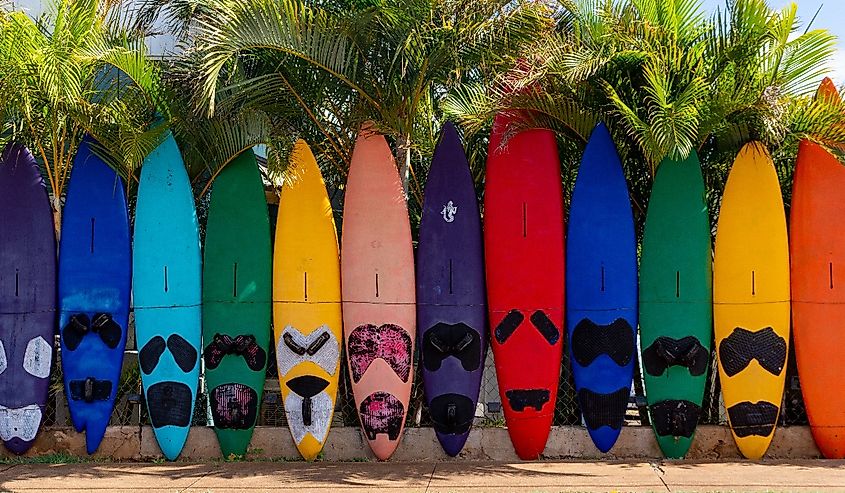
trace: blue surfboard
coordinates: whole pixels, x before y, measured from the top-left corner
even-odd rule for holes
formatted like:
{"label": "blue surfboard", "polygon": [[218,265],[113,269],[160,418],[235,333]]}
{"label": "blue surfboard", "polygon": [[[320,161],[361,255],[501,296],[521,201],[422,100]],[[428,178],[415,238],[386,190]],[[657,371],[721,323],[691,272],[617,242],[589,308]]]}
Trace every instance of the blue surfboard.
{"label": "blue surfboard", "polygon": [[145,159],[139,184],[134,231],[133,260],[133,293],[136,335],[144,394],[152,426],[163,454],[170,460],[176,460],[188,436],[198,386],[201,333],[201,258],[197,218],[191,186],[177,144],[169,131],[163,143]]}
{"label": "blue surfboard", "polygon": [[600,123],[594,130],[588,142],[576,181],[571,203],[567,242],[566,303],[567,333],[578,402],[586,425],[594,443],[603,453],[610,450],[619,436],[629,398],[636,358],[637,296],[638,292],[636,242],[632,212],[626,182],[617,151],[606,126]]}
{"label": "blue surfboard", "polygon": [[59,328],[61,336],[61,358],[65,391],[73,425],[78,432],[86,431],[87,453],[93,454],[101,442],[113,410],[120,380],[128,324],[131,278],[129,223],[123,183],[114,170],[91,151],[93,141],[86,137],[77,151],[67,191],[59,253]]}

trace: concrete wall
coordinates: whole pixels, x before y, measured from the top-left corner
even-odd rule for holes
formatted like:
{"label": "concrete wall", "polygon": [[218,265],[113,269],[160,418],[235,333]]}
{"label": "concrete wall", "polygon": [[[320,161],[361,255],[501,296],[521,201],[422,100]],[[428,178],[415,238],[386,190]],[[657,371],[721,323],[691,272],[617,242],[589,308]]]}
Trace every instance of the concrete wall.
{"label": "concrete wall", "polygon": [[[583,427],[553,427],[545,452],[545,458],[598,460],[619,459],[658,459],[662,457],[650,427],[626,427],[611,454],[601,454],[593,445]],[[393,461],[470,460],[517,461],[505,428],[475,428],[471,433],[465,449],[459,458],[448,458],[442,451],[431,428],[408,428]],[[119,460],[154,460],[162,458],[152,430],[149,426],[123,426],[109,428],[102,444],[95,457]],[[247,459],[262,460],[301,460],[286,428],[258,427],[255,432]],[[814,444],[808,426],[792,426],[777,429],[774,439],[766,458],[774,459],[796,459],[819,458],[820,454]],[[687,458],[721,460],[741,458],[728,429],[721,426],[699,426],[693,446]],[[349,427],[332,428],[322,459],[330,461],[350,461],[375,460],[357,428]],[[77,433],[71,428],[48,428],[41,431],[35,445],[27,455],[67,454],[85,456],[84,435]],[[205,427],[193,427],[180,460],[212,460],[221,458],[213,429]],[[8,455],[4,448],[1,455]]]}

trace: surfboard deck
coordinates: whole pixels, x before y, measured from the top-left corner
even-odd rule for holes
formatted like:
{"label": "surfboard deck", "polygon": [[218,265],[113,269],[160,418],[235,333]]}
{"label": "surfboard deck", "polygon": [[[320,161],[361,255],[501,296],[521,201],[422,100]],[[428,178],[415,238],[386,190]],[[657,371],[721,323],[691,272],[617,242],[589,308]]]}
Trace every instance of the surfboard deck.
{"label": "surfboard deck", "polygon": [[279,381],[289,429],[300,454],[307,460],[314,460],[325,445],[332,421],[339,385],[342,332],[340,265],[337,233],[331,204],[317,163],[308,145],[300,139],[295,145],[291,157],[289,173],[293,176],[284,183],[281,191],[275,237],[273,298],[274,302],[274,328]]}
{"label": "surfboard deck", "polygon": [[72,422],[78,432],[86,431],[86,451],[92,455],[99,446],[110,420],[119,386],[127,337],[131,282],[131,251],[128,213],[124,185],[118,174],[92,151],[93,139],[86,137],[78,149],[70,176],[63,215],[61,240],[59,248],[58,281],[59,327],[61,338],[61,360],[65,391]]}
{"label": "surfboard deck", "polygon": [[135,214],[133,250],[133,295],[136,335],[144,397],[156,438],[163,454],[170,460],[175,460],[182,450],[190,429],[197,392],[201,343],[201,258],[197,219],[191,187],[175,138],[168,132],[164,140],[144,161],[139,184]]}
{"label": "surfboard deck", "polygon": [[523,460],[537,459],[545,448],[553,418],[561,366],[563,342],[562,337],[564,297],[564,223],[560,166],[554,134],[549,130],[531,129],[509,137],[508,128],[517,116],[501,114],[495,118],[489,146],[484,203],[484,245],[491,342],[500,394],[509,435],[517,455]]}
{"label": "surfboard deck", "polygon": [[475,414],[480,389],[487,343],[484,258],[481,220],[473,181],[465,154],[455,127],[451,122],[443,125],[440,140],[435,150],[426,185],[417,252],[417,325],[420,330],[422,375],[426,400],[437,438],[448,455],[457,457],[466,442]]}
{"label": "surfboard deck", "polygon": [[[845,355],[845,293],[839,280],[840,266],[845,266],[845,246],[842,241],[845,236],[845,198],[841,195],[845,186],[845,168],[835,157],[822,147],[810,141],[802,141],[799,146],[793,189],[790,217],[790,243],[793,334],[796,358],[807,415],[815,442],[824,456],[830,459],[845,459],[845,376],[834,362],[842,360]],[[839,98],[836,88],[830,79],[825,79],[816,97]]]}
{"label": "surfboard deck", "polygon": [[751,142],[741,149],[728,176],[717,226],[714,262],[714,327],[723,399],[734,438],[742,454],[749,459],[759,459],[764,455],[774,434],[782,400],[788,351],[790,316],[790,293],[789,256],[786,223],[778,178],[769,153],[762,144]]}
{"label": "surfboard deck", "polygon": [[639,303],[640,346],[642,350],[644,384],[652,425],[661,449],[667,458],[682,458],[690,447],[699,418],[708,374],[712,333],[712,265],[711,232],[705,194],[705,188],[698,157],[694,151],[686,160],[664,159],[658,167],[648,207],[641,253]]}
{"label": "surfboard deck", "polygon": [[206,231],[203,270],[203,356],[205,364],[205,380],[214,427],[223,456],[244,456],[247,452],[259,414],[263,394],[270,338],[272,253],[268,212],[263,183],[253,151],[247,149],[225,167],[215,179],[211,193]]}
{"label": "surfboard deck", "polygon": [[387,460],[399,445],[408,408],[413,377],[413,358],[416,329],[414,262],[410,227],[405,199],[394,158],[384,137],[365,127],[359,134],[354,148],[346,189],[341,252],[341,264],[344,336],[353,393],[365,438],[378,459]]}
{"label": "surfboard deck", "polygon": [[8,450],[16,454],[23,454],[31,447],[41,426],[47,399],[53,351],[56,309],[56,244],[52,210],[37,162],[27,148],[11,142],[4,150],[0,162],[0,282],[0,387],[0,437]]}
{"label": "surfboard deck", "polygon": [[567,334],[578,403],[592,440],[599,450],[606,453],[614,445],[621,431],[630,394],[636,357],[637,299],[637,245],[629,195],[619,156],[606,126],[600,123],[594,130],[588,142],[576,180],[571,202],[567,243]]}

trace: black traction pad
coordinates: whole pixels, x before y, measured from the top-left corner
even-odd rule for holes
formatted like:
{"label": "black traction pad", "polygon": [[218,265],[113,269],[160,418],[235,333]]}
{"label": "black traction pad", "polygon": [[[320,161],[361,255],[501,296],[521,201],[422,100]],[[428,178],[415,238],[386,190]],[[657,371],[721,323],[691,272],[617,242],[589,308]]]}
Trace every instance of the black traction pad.
{"label": "black traction pad", "polygon": [[435,430],[443,434],[463,434],[469,431],[475,415],[475,405],[471,399],[463,395],[459,394],[450,393],[440,395],[432,399],[429,405],[429,411]]}
{"label": "black traction pad", "polygon": [[312,398],[317,395],[328,387],[329,383],[328,381],[319,377],[311,375],[303,375],[287,381],[286,384],[293,392],[302,397],[302,417],[304,426],[311,426],[312,420]]}
{"label": "black traction pad", "polygon": [[605,394],[597,393],[583,388],[579,390],[577,394],[579,405],[588,428],[595,430],[603,426],[608,426],[613,429],[620,430],[623,423],[631,388],[623,387],[611,393]]}
{"label": "black traction pad", "polygon": [[561,332],[560,330],[542,310],[537,310],[531,315],[530,320],[531,322],[549,344],[553,346],[560,340]]}
{"label": "black traction pad", "polygon": [[112,389],[112,382],[107,380],[97,380],[92,377],[82,380],[70,380],[69,385],[71,399],[77,401],[84,401],[88,403],[96,401],[104,401],[109,399]]}
{"label": "black traction pad", "polygon": [[517,412],[521,412],[530,407],[540,412],[545,404],[549,402],[551,393],[549,389],[512,389],[505,392],[509,404],[512,409]]}
{"label": "black traction pad", "polygon": [[144,373],[148,375],[152,373],[157,365],[162,354],[163,354],[166,347],[166,341],[160,336],[155,336],[144,345],[139,352],[139,359],[141,368]]}
{"label": "black traction pad", "polygon": [[116,349],[122,338],[122,330],[119,324],[116,323],[108,313],[96,313],[92,321],[85,313],[79,313],[71,316],[68,322],[62,330],[62,338],[65,346],[68,350],[73,351],[77,349],[86,335],[91,332],[98,334],[105,345],[110,349]]}
{"label": "black traction pad", "polygon": [[211,391],[211,410],[215,427],[223,429],[250,429],[256,422],[258,397],[256,392],[251,387],[237,383],[218,385]]}
{"label": "black traction pad", "polygon": [[602,354],[608,355],[615,363],[621,367],[628,365],[634,357],[634,352],[636,348],[634,332],[627,320],[619,318],[607,325],[601,325],[585,318],[578,322],[572,334],[572,354],[580,366],[587,367]]}
{"label": "black traction pad", "polygon": [[326,331],[324,331],[313,341],[306,347],[300,346],[294,339],[293,335],[286,331],[283,336],[283,341],[288,348],[295,354],[299,356],[304,356],[306,353],[310,356],[314,356],[331,338],[330,334]]}
{"label": "black traction pad", "polygon": [[403,404],[394,396],[386,392],[379,391],[372,394],[363,400],[359,409],[360,417],[365,434],[369,440],[374,440],[378,434],[387,434],[390,441],[398,439],[403,423],[405,412]]}
{"label": "black traction pad", "polygon": [[68,350],[72,351],[76,350],[81,343],[85,335],[90,329],[90,320],[86,314],[80,313],[78,314],[70,315],[68,323],[63,328],[61,336],[65,346]]}
{"label": "black traction pad", "polygon": [[709,364],[710,354],[708,350],[702,346],[699,340],[693,336],[687,336],[680,339],[675,339],[665,336],[660,336],[650,346],[643,351],[643,365],[646,372],[654,376],[661,376],[670,366],[679,366],[686,367],[692,376],[700,376],[706,372]]}
{"label": "black traction pad", "polygon": [[170,425],[181,427],[190,426],[193,396],[190,388],[185,383],[170,381],[164,381],[150,386],[147,391],[146,400],[152,426],[158,428]]}
{"label": "black traction pad", "polygon": [[496,327],[494,331],[494,336],[499,344],[504,344],[520,325],[524,320],[524,315],[519,310],[515,309],[509,312]]}
{"label": "black traction pad", "polygon": [[97,333],[98,333],[101,339],[108,348],[115,349],[122,339],[122,329],[120,325],[114,321],[111,315],[107,313],[99,313],[95,314],[91,324],[92,330]]}
{"label": "black traction pad", "polygon": [[397,324],[385,324],[378,326],[371,324],[364,324],[355,328],[348,337],[348,358],[354,383],[358,383],[374,360],[383,359],[403,382],[408,382],[410,375],[412,360],[412,339],[406,330]]}
{"label": "black traction pad", "polygon": [[782,372],[786,364],[787,354],[787,344],[784,338],[777,334],[772,327],[767,327],[754,333],[741,327],[736,327],[731,334],[719,343],[719,360],[725,373],[729,376],[733,376],[744,370],[755,358],[763,369],[776,376]]}
{"label": "black traction pad", "polygon": [[[310,356],[314,356],[331,338],[331,335],[327,331],[323,331],[314,341],[312,341],[306,349],[306,353]],[[285,335],[289,335],[287,332]]]}
{"label": "black traction pad", "polygon": [[251,335],[239,335],[235,337],[217,333],[205,349],[203,354],[207,369],[216,369],[226,355],[234,355],[243,357],[249,369],[253,371],[262,371],[266,363],[266,352],[257,344],[255,336]]}
{"label": "black traction pad", "polygon": [[744,401],[727,408],[731,428],[738,437],[745,437],[753,435],[765,437],[773,433],[776,423],[779,409],[776,405],[766,401],[762,401],[755,403]]}
{"label": "black traction pad", "polygon": [[173,356],[176,363],[184,373],[188,373],[194,368],[197,363],[198,355],[197,349],[181,336],[177,334],[171,334],[167,340],[167,346]]}
{"label": "black traction pad", "polygon": [[422,344],[422,361],[425,368],[429,371],[436,371],[440,369],[443,361],[450,356],[458,359],[463,369],[468,372],[476,371],[481,366],[481,340],[478,332],[464,323],[448,324],[440,322],[432,327],[424,333]]}
{"label": "black traction pad", "polygon": [[692,437],[698,423],[701,411],[701,407],[693,402],[685,400],[663,400],[650,406],[652,422],[656,432],[660,436],[684,437],[688,438]]}

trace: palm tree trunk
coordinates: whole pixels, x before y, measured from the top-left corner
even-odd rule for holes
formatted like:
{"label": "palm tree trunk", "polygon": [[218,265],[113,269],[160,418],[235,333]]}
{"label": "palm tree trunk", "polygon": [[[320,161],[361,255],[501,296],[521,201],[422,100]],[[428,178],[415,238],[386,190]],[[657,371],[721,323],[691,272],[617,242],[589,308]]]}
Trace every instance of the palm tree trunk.
{"label": "palm tree trunk", "polygon": [[51,198],[51,203],[53,211],[53,215],[55,234],[57,242],[60,241],[62,220],[62,209],[61,198],[54,195]]}
{"label": "palm tree trunk", "polygon": [[411,143],[409,135],[400,135],[397,140],[398,166],[399,173],[406,199],[408,198],[409,182],[409,174],[411,162]]}

